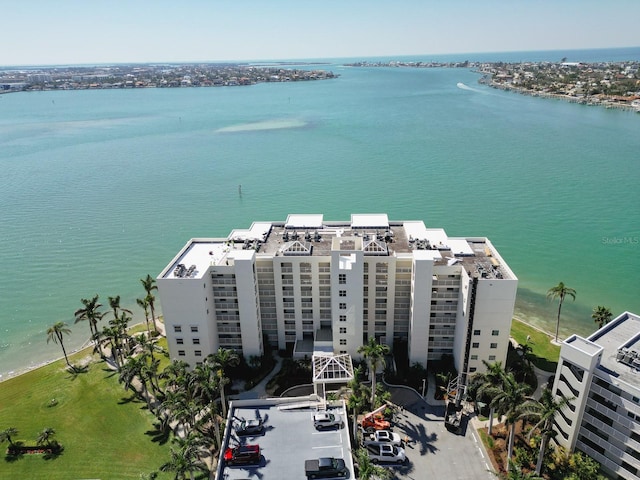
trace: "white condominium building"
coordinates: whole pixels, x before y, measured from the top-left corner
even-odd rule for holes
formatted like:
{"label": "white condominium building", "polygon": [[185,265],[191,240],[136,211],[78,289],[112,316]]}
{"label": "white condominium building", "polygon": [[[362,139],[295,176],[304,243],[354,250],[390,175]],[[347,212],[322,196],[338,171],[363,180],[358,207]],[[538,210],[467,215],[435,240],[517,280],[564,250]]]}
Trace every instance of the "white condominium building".
{"label": "white condominium building", "polygon": [[564,409],[556,418],[554,427],[557,432],[555,439],[557,443],[571,450],[582,451],[600,463],[607,474],[618,479],[640,479],[640,316],[625,312],[586,339],[574,334],[563,342],[553,388],[556,395],[572,399],[569,407]]}
{"label": "white condominium building", "polygon": [[160,274],[157,280],[171,357],[194,365],[220,347],[234,349],[248,358],[262,354],[265,341],[279,349],[290,349],[295,357],[312,356],[315,351],[328,351],[360,358],[357,349],[371,338],[391,346],[406,344],[410,363],[421,363],[426,369],[428,361],[440,359],[443,354],[452,354],[459,372],[483,371],[482,360],[505,362],[518,280],[487,237],[452,238],[439,228],[427,228],[422,221],[389,221],[386,214],[353,214],[350,221],[325,221],[320,214],[288,215],[286,222],[256,222],[248,229],[232,231],[227,238],[190,240]]}

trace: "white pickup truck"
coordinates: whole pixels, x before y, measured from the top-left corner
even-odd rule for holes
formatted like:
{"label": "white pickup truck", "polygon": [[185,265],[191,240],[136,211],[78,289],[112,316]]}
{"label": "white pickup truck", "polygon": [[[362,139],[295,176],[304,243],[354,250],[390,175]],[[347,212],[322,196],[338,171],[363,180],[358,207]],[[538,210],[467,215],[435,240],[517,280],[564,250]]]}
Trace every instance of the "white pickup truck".
{"label": "white pickup truck", "polygon": [[385,445],[402,446],[402,440],[399,434],[386,430],[377,430],[370,433],[365,432],[361,432],[362,436],[362,443],[364,446],[373,445]]}
{"label": "white pickup truck", "polygon": [[380,445],[367,445],[366,448],[369,457],[373,463],[396,463],[401,464],[405,462],[406,456],[404,449],[400,447],[388,444],[384,444]]}

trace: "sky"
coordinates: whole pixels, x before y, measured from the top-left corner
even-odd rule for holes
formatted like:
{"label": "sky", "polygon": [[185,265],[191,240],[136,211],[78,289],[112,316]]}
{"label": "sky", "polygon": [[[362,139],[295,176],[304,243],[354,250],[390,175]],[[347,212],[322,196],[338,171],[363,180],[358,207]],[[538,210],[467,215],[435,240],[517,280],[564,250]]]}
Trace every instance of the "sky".
{"label": "sky", "polygon": [[640,0],[325,0],[319,1],[295,0],[0,0],[0,66],[105,63],[230,61],[388,56],[520,51],[585,49],[640,46],[638,23],[640,16]]}

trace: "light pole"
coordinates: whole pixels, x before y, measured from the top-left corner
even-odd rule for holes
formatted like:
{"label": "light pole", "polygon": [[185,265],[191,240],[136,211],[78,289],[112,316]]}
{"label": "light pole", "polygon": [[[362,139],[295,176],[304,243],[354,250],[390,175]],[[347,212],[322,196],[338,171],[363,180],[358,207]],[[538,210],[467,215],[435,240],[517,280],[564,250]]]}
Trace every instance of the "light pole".
{"label": "light pole", "polygon": [[422,394],[423,400],[425,395],[426,378],[423,378],[422,381]]}

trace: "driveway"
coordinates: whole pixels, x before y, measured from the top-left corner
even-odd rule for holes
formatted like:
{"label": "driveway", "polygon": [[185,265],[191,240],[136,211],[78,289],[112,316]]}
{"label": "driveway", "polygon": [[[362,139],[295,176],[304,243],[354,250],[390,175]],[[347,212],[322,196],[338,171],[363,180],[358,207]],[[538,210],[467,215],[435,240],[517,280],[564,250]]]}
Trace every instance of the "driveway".
{"label": "driveway", "polygon": [[444,424],[444,402],[431,402],[439,404],[430,405],[418,394],[413,390],[401,387],[392,387],[392,401],[405,409],[396,415],[395,431],[408,441],[405,446],[408,462],[403,466],[388,466],[395,473],[394,478],[401,479],[422,480],[427,478],[464,480],[495,479],[477,433],[468,418],[463,425],[462,434],[456,435],[446,430]]}

